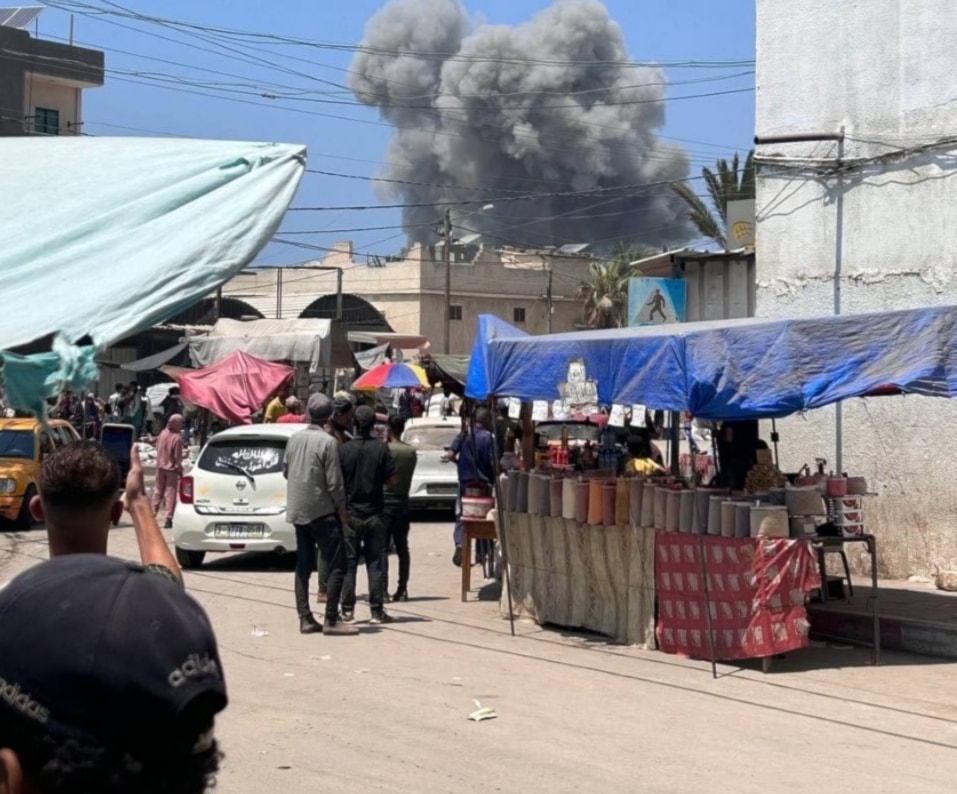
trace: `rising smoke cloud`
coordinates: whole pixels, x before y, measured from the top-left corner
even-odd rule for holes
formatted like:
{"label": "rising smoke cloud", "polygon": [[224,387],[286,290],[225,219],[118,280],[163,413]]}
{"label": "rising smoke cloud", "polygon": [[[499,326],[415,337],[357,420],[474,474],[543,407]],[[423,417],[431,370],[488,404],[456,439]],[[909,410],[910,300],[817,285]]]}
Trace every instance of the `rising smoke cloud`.
{"label": "rising smoke cloud", "polygon": [[[351,66],[350,88],[360,102],[378,108],[382,117],[395,127],[380,177],[419,184],[382,183],[381,198],[410,203],[477,201],[475,205],[454,209],[456,226],[487,233],[496,242],[530,247],[585,242],[607,250],[618,244],[656,246],[688,239],[684,210],[665,183],[688,177],[688,159],[683,150],[663,142],[655,133],[664,124],[666,79],[660,69],[630,66],[621,30],[601,3],[588,0],[557,3],[516,27],[474,24],[458,0],[392,0],[368,21],[362,45]],[[476,212],[489,198],[533,192],[554,193],[626,186],[649,185],[641,191],[611,191],[585,197],[557,197],[498,203],[489,211]],[[410,207],[403,209],[403,224],[411,240],[430,240],[440,207]]]}

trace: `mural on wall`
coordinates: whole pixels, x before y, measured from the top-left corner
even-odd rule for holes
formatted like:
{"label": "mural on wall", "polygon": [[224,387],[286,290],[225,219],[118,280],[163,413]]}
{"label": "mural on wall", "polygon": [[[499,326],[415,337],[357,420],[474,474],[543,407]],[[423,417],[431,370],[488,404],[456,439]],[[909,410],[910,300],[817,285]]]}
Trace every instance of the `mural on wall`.
{"label": "mural on wall", "polygon": [[634,278],[629,280],[628,322],[630,326],[679,323],[684,321],[686,312],[686,286],[684,281],[679,279],[649,278]]}

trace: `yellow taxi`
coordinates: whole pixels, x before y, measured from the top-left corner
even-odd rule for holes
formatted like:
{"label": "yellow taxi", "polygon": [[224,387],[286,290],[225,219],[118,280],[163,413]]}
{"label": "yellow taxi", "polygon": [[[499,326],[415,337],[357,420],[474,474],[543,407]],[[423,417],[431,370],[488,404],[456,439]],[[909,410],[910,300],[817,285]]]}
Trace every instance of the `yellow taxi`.
{"label": "yellow taxi", "polygon": [[79,435],[69,423],[63,420],[49,420],[45,427],[35,418],[0,418],[0,518],[15,522],[17,528],[28,529],[32,523],[29,505],[31,499],[36,494],[41,462],[44,456],[60,446],[79,440]]}

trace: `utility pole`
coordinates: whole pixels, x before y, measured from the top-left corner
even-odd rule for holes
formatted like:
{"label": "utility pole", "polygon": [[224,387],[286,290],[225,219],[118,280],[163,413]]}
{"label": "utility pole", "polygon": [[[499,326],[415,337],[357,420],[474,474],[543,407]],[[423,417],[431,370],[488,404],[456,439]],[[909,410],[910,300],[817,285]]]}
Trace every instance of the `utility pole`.
{"label": "utility pole", "polygon": [[553,304],[552,281],[552,271],[550,267],[547,271],[546,304],[546,326],[548,335],[552,333],[552,316]]}
{"label": "utility pole", "polygon": [[450,354],[450,325],[451,303],[451,242],[452,234],[451,211],[449,207],[444,210],[444,241],[443,254],[445,274],[445,294],[444,336],[443,353]]}

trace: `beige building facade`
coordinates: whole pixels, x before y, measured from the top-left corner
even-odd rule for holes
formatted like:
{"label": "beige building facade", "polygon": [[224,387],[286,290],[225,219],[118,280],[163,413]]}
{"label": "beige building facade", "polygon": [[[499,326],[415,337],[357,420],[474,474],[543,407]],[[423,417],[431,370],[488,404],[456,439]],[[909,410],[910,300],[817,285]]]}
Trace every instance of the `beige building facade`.
{"label": "beige building facade", "polygon": [[41,135],[76,135],[82,132],[82,94],[85,89],[102,86],[104,81],[104,52],[36,38],[27,29],[41,9],[25,7],[0,9],[0,136]]}
{"label": "beige building facade", "polygon": [[[323,259],[300,266],[249,270],[237,275],[222,288],[222,303],[240,301],[251,309],[250,315],[271,318],[291,318],[307,316],[336,317],[337,281],[342,280],[342,322],[351,330],[389,330],[404,334],[426,336],[436,351],[443,347],[446,306],[445,269],[441,249],[414,243],[393,261],[357,261],[350,241],[338,243]],[[586,278],[590,256],[566,255],[553,251],[524,251],[455,245],[451,253],[449,314],[450,320],[450,353],[469,353],[480,313],[494,314],[531,334],[574,330],[581,317],[581,306],[575,295],[577,285]]]}

